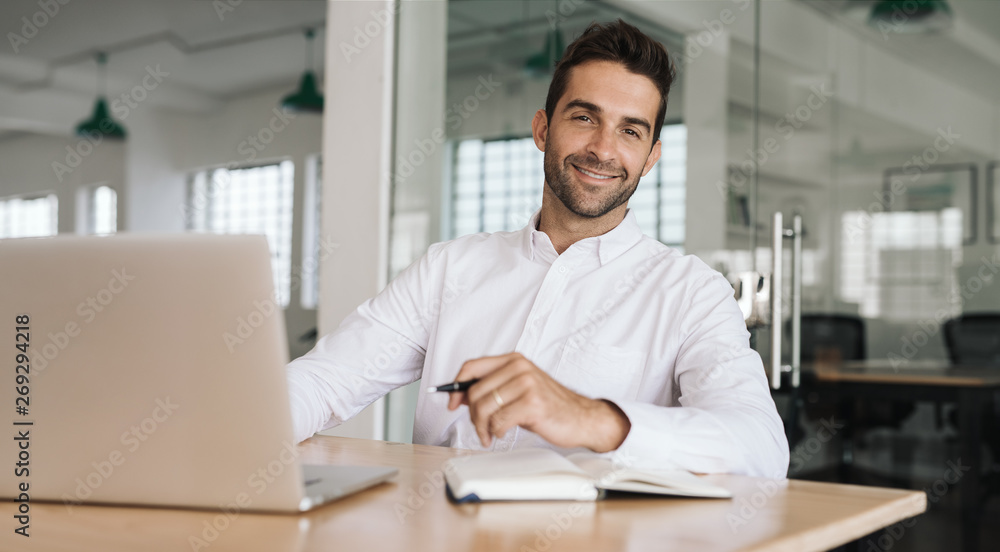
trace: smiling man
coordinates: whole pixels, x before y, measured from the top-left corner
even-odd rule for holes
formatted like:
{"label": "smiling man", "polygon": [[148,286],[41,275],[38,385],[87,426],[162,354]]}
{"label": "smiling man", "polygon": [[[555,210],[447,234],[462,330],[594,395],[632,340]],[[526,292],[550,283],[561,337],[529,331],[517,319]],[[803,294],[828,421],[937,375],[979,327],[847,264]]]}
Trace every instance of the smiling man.
{"label": "smiling man", "polygon": [[639,467],[681,467],[696,472],[728,472],[783,478],[788,466],[788,445],[768,390],[761,359],[749,346],[749,336],[728,282],[695,257],[684,255],[642,234],[627,205],[640,180],[660,158],[659,138],[674,72],[664,47],[621,20],[604,26],[594,24],[569,46],[556,69],[545,105],[532,119],[533,140],[544,155],[543,205],[522,231],[475,234],[432,246],[427,253],[318,343],[313,351],[288,365],[288,376],[297,435],[300,439],[344,421],[390,390],[422,378],[422,389],[452,381],[477,380],[466,392],[420,394],[414,425],[414,443],[503,451],[528,446],[624,453]]}

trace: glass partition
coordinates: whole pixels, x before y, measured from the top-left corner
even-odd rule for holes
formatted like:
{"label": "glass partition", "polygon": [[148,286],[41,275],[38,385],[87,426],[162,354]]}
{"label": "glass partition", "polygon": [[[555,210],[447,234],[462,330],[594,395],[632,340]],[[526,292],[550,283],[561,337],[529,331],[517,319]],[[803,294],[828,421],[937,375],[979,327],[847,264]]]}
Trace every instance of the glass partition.
{"label": "glass partition", "polygon": [[[448,141],[441,162],[440,240],[472,232],[517,229],[540,205],[541,155],[530,140],[530,119],[544,103],[553,55],[592,22],[624,18],[663,42],[675,57],[679,75],[670,96],[662,160],[643,181],[630,204],[645,232],[684,252],[697,255],[732,281],[765,366],[771,365],[775,329],[784,336],[779,363],[790,364],[791,278],[779,279],[783,317],[770,319],[773,215],[781,212],[785,236],[792,233],[792,218],[801,216],[801,271],[793,271],[791,237],[782,237],[782,273],[798,275],[802,313],[838,315],[860,320],[866,345],[853,355],[908,366],[948,358],[940,323],[963,313],[1000,310],[1000,287],[993,285],[1000,228],[997,193],[1000,125],[994,91],[1000,89],[1000,42],[993,31],[1000,22],[1000,3],[954,0],[949,24],[935,30],[909,16],[888,23],[871,18],[876,2],[838,2],[813,0],[632,2],[623,0],[554,2],[454,0],[448,3],[444,127]],[[947,415],[922,404],[904,421],[911,434],[947,431]],[[928,439],[911,444],[904,458],[926,459],[945,450]],[[823,447],[798,469],[821,469],[836,462],[834,447]],[[888,448],[876,446],[860,460],[883,471],[894,469],[882,456]]]}

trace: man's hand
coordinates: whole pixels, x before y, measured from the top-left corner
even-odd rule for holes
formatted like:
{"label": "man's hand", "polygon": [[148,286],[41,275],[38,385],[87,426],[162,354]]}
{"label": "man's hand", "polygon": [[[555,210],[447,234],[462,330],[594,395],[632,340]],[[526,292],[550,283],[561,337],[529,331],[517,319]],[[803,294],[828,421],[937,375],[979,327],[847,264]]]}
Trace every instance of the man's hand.
{"label": "man's hand", "polygon": [[481,379],[465,392],[450,393],[448,409],[453,411],[463,404],[469,405],[470,416],[484,447],[490,446],[493,436],[501,437],[517,425],[536,433],[554,445],[565,448],[586,447],[597,452],[605,452],[617,449],[625,439],[631,427],[628,418],[617,406],[608,401],[591,399],[578,394],[561,385],[518,352],[466,361],[456,377],[457,382],[479,377]]}

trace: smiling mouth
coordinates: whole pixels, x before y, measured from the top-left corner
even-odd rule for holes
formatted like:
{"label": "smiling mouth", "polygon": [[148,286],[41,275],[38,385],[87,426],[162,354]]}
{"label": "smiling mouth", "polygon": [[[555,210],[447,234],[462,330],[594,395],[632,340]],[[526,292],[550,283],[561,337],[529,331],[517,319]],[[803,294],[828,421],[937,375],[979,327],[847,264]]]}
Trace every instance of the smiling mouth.
{"label": "smiling mouth", "polygon": [[617,178],[617,176],[611,175],[604,175],[587,170],[580,167],[576,165],[573,165],[575,169],[584,174],[592,178],[600,180],[609,180]]}

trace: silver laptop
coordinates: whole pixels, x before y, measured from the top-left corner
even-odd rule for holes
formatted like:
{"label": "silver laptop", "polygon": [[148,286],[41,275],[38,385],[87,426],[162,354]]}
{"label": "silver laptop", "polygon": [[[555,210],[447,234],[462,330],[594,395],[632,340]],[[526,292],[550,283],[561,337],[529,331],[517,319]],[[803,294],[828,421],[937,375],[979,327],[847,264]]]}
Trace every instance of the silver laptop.
{"label": "silver laptop", "polygon": [[268,246],[264,236],[168,235],[130,235],[0,240],[0,367],[4,376],[0,389],[0,409],[8,429],[0,455],[8,465],[0,471],[0,499],[57,501],[73,504],[103,503],[296,513],[388,480],[398,471],[387,467],[301,466],[295,444],[284,372],[287,356],[283,311],[275,298]]}

